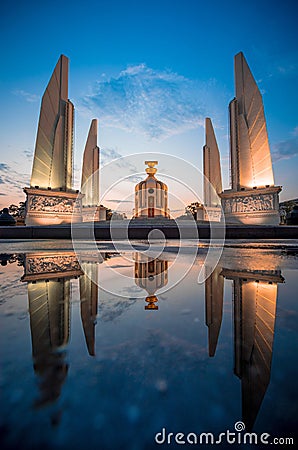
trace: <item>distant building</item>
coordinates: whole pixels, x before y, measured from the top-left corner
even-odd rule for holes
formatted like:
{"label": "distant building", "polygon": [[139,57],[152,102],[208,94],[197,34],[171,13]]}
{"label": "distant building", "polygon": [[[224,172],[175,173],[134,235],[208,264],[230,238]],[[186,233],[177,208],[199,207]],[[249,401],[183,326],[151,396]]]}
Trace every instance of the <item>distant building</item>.
{"label": "distant building", "polygon": [[146,168],[147,178],[143,181],[137,184],[135,188],[135,204],[134,217],[140,219],[166,218],[170,217],[168,206],[168,188],[166,184],[156,179],[155,174],[157,170],[154,166],[158,164],[158,161],[145,161],[145,164],[149,166]]}

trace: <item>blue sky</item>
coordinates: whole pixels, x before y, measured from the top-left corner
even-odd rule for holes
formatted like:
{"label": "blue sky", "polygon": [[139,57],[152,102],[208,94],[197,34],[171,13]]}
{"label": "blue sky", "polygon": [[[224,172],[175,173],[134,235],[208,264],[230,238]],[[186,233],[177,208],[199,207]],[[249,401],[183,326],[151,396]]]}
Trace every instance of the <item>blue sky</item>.
{"label": "blue sky", "polygon": [[80,163],[90,120],[96,116],[99,120],[99,146],[103,149],[102,161],[106,163],[118,155],[147,152],[162,152],[181,157],[201,168],[204,139],[203,123],[206,116],[212,117],[221,153],[224,188],[229,186],[228,125],[228,104],[234,95],[233,57],[238,51],[243,51],[262,92],[269,136],[274,163],[275,183],[283,185],[281,200],[297,197],[298,141],[298,92],[297,7],[295,1],[216,1],[209,2],[197,0],[105,1],[17,1],[13,3],[6,2],[2,7],[0,30],[2,46],[0,88],[1,103],[0,120],[0,207],[24,199],[21,188],[29,183],[39,110],[40,100],[54,67],[61,53],[70,58],[69,96],[76,108],[75,151],[76,181],[80,176]]}

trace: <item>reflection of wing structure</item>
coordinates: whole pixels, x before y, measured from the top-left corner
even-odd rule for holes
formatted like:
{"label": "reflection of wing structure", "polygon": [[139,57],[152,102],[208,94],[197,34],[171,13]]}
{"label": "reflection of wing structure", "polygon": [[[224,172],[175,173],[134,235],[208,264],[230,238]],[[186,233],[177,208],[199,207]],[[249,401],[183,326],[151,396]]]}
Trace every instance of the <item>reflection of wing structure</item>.
{"label": "reflection of wing structure", "polygon": [[34,370],[41,378],[40,388],[42,397],[36,402],[38,406],[54,401],[59,397],[62,385],[67,374],[68,366],[64,360],[64,355],[59,349],[67,344],[69,339],[70,319],[70,279],[82,274],[76,257],[73,252],[61,252],[58,256],[49,252],[26,254],[24,261],[25,273],[22,280],[28,282],[28,293],[32,349],[34,361]]}
{"label": "reflection of wing structure", "polygon": [[82,323],[87,346],[89,354],[93,356],[95,355],[95,326],[97,313],[98,299],[98,265],[94,262],[82,262],[81,265],[84,275],[81,276],[79,281],[80,285],[81,316]]}
{"label": "reflection of wing structure", "polygon": [[70,289],[70,281],[63,279],[55,280],[31,282],[28,283],[28,291],[32,350],[34,361],[34,370],[38,373],[42,380],[40,385],[41,397],[37,402],[39,406],[54,401],[59,397],[61,388],[67,374],[68,366],[64,360],[64,354],[56,351],[62,346],[67,345],[69,338],[69,332],[70,320],[69,311]]}
{"label": "reflection of wing structure", "polygon": [[252,429],[270,380],[271,363],[276,310],[277,290],[277,284],[284,281],[279,271],[238,271],[223,269],[223,275],[227,278],[233,280],[234,302],[234,328],[235,374],[241,379],[242,389],[242,416],[248,430]]}
{"label": "reflection of wing structure", "polygon": [[135,283],[140,287],[146,290],[148,294],[145,301],[149,304],[145,306],[146,310],[152,309],[157,310],[159,306],[157,305],[158,299],[154,292],[160,289],[167,284],[168,280],[168,261],[157,259],[153,259],[146,256],[140,253],[136,252],[134,255],[135,263]]}
{"label": "reflection of wing structure", "polygon": [[[209,355],[210,357],[215,355],[222,319],[223,304],[224,282],[224,278],[221,274],[221,267],[217,266],[211,274],[206,278],[205,285],[205,304],[206,324],[208,327],[208,339]],[[206,272],[209,270],[206,266]]]}

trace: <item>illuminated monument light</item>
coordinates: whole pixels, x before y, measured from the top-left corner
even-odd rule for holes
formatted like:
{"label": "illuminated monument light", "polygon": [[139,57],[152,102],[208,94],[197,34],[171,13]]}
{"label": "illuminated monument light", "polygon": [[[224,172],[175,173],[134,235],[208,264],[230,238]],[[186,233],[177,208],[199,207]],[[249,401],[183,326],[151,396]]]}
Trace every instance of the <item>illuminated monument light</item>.
{"label": "illuminated monument light", "polygon": [[263,104],[261,94],[245,59],[243,53],[239,52],[235,57],[235,74],[236,96],[229,105],[230,121],[230,150],[231,172],[231,189],[223,192],[221,196],[226,223],[255,224],[266,224],[279,225],[279,200],[278,195],[281,190],[281,186],[274,186],[274,179]]}
{"label": "illuminated monument light", "polygon": [[146,168],[147,178],[136,185],[135,190],[135,202],[134,217],[138,219],[170,218],[168,206],[168,189],[166,184],[156,179],[154,174],[158,171],[155,167],[158,163],[158,161],[145,161],[145,164],[149,166]]}
{"label": "illuminated monument light", "polygon": [[25,225],[48,225],[74,221],[81,222],[81,195],[72,189],[73,167],[73,136],[74,106],[68,99],[68,58],[61,54],[56,66],[42,98],[33,164],[30,187],[23,190],[27,195]]}
{"label": "illuminated monument light", "polygon": [[197,220],[214,221],[219,222],[221,219],[222,208],[221,210],[221,200],[218,194],[222,193],[222,184],[220,160],[220,155],[212,123],[210,118],[206,118],[205,123],[206,143],[203,148],[203,158],[204,180],[204,206],[197,207]]}

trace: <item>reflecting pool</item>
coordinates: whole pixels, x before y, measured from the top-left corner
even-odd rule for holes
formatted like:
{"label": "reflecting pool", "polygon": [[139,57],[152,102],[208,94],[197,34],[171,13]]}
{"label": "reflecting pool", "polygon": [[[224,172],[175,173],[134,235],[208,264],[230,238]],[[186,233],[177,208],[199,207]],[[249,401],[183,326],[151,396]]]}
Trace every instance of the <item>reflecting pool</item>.
{"label": "reflecting pool", "polygon": [[[274,437],[294,438],[297,427],[297,338],[298,304],[297,299],[298,245],[285,246],[233,244],[226,246],[217,264],[210,266],[206,263],[206,247],[199,248],[190,264],[190,245],[178,251],[172,242],[156,258],[144,251],[141,243],[132,251],[117,251],[107,243],[100,243],[96,253],[83,246],[78,255],[68,242],[58,244],[17,244],[3,246],[0,257],[1,389],[1,449],[142,449],[159,448],[164,438],[167,447],[181,447],[180,441],[189,437],[188,446],[200,439],[200,433],[213,433],[215,442],[221,432],[235,432],[235,424],[242,421],[246,430],[239,429],[235,435],[268,433],[270,443]],[[205,273],[205,282],[198,282],[199,273]],[[248,447],[240,440],[236,447]],[[185,435],[175,441],[177,432]]]}

